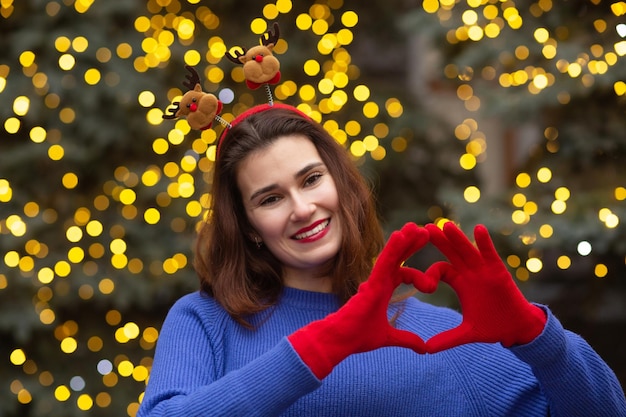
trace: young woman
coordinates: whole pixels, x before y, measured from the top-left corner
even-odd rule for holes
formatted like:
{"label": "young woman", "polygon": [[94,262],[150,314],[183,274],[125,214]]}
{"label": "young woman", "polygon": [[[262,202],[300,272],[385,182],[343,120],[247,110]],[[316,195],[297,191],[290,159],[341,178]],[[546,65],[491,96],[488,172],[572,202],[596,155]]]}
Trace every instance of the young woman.
{"label": "young woman", "polygon": [[[385,247],[369,189],[341,146],[319,125],[294,108],[277,103],[255,107],[235,119],[220,141],[212,186],[213,203],[208,220],[199,233],[195,265],[201,280],[201,291],[182,297],[171,309],[161,330],[148,385],[137,416],[506,416],[626,416],[624,392],[612,371],[583,339],[563,328],[548,308],[526,302],[495,250],[484,226],[475,229],[476,247],[450,222],[442,229],[430,224],[423,228],[411,223],[391,235]],[[432,306],[412,297],[392,301],[395,288],[404,282],[424,292],[433,292],[441,280],[457,291],[464,315],[449,309]],[[436,263],[424,273],[404,266],[403,262],[430,240],[450,261]]]}

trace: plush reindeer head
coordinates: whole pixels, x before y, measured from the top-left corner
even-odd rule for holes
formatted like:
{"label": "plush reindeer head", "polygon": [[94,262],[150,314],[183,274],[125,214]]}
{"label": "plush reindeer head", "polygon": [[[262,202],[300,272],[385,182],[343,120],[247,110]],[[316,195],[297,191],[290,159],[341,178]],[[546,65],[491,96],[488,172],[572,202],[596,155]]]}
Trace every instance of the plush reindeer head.
{"label": "plush reindeer head", "polygon": [[163,117],[165,119],[175,119],[181,117],[185,117],[191,128],[197,130],[204,130],[210,128],[213,122],[221,111],[222,107],[222,103],[212,94],[203,92],[198,74],[193,67],[186,65],[185,67],[189,72],[186,77],[187,81],[182,84],[189,89],[182,97],[180,101],[171,103],[175,107],[167,109]]}
{"label": "plush reindeer head", "polygon": [[276,44],[280,36],[278,23],[273,23],[273,29],[263,34],[260,39],[261,45],[255,46],[249,49],[238,47],[241,51],[234,50],[234,53],[229,52],[225,55],[228,59],[236,64],[243,64],[243,70],[247,85],[251,89],[256,89],[264,84],[277,84],[280,80],[280,64],[277,58],[273,55],[272,51]]}

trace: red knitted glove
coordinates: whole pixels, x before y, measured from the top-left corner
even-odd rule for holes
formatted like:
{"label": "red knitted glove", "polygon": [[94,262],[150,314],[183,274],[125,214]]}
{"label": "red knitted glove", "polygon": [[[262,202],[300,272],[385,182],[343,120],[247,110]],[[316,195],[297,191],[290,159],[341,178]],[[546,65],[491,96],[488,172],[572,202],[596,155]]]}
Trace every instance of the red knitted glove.
{"label": "red knitted glove", "polygon": [[320,320],[311,323],[290,335],[288,339],[303,361],[320,380],[326,377],[336,365],[351,354],[370,351],[383,347],[394,346],[409,348],[418,353],[425,353],[425,342],[414,333],[393,328],[389,323],[387,315],[388,304],[396,287],[402,283],[411,284],[423,292],[433,292],[436,288],[437,282],[418,270],[401,266],[404,261],[428,242],[429,236],[427,231],[412,223],[408,223],[399,231],[394,232],[380,254],[367,281],[360,285],[357,293],[343,306],[337,311]]}
{"label": "red knitted glove", "polygon": [[474,234],[477,246],[473,245],[458,227],[449,222],[444,225],[443,230],[432,224],[426,226],[432,243],[449,259],[449,263],[442,262],[440,279],[450,285],[456,293],[460,301],[463,317],[462,323],[457,327],[434,336],[426,342],[428,352],[433,353],[471,342],[502,343],[506,348],[516,344],[526,344],[533,340],[543,331],[546,320],[545,313],[538,307],[528,302],[520,291],[495,249],[487,230],[482,224],[475,227]]}

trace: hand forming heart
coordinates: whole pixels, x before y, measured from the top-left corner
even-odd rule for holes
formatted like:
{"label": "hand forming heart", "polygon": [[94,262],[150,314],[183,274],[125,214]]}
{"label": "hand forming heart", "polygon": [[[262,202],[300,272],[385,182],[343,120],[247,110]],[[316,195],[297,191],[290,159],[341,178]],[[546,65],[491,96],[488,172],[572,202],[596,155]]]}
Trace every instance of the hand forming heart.
{"label": "hand forming heart", "polygon": [[462,323],[457,327],[433,336],[427,343],[427,352],[433,353],[464,344],[476,342],[494,343],[498,342],[507,347],[517,344],[525,344],[535,339],[543,330],[546,320],[546,315],[540,308],[528,302],[519,289],[496,251],[486,228],[481,225],[476,226],[474,232],[476,244],[475,247],[455,224],[449,222],[444,225],[443,230],[432,224],[426,226],[430,236],[430,240],[448,259],[450,263],[442,262],[437,264],[435,269],[440,273],[440,279],[452,287],[460,301],[463,317]]}
{"label": "hand forming heart", "polygon": [[[393,233],[376,262],[368,280],[360,285],[357,293],[339,310],[323,319],[313,322],[287,337],[295,350],[318,378],[324,378],[340,362],[351,354],[370,351],[383,347],[397,346],[411,349],[418,353],[434,353],[467,343],[480,342],[494,343],[499,341],[505,346],[527,343],[535,338],[544,328],[546,317],[542,310],[526,301],[500,259],[484,226],[477,226],[475,232],[476,248],[453,223],[447,223],[442,230],[433,224],[422,228],[408,222],[402,229]],[[402,283],[413,285],[419,292],[432,293],[440,280],[451,286],[459,297],[463,314],[462,323],[457,327],[435,335],[425,343],[420,336],[409,331],[394,328],[388,323],[387,310],[390,299],[395,289]],[[403,266],[403,262],[430,240],[447,257],[450,262],[436,262],[425,272]]]}

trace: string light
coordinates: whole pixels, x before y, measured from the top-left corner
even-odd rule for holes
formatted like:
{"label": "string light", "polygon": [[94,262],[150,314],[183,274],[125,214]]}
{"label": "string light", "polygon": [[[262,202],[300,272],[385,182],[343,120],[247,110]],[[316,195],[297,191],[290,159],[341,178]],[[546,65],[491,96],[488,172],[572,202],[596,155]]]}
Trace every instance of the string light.
{"label": "string light", "polygon": [[[188,253],[159,253],[155,259],[138,259],[132,252],[127,222],[169,227],[176,234],[199,226],[210,204],[211,196],[203,191],[197,180],[211,172],[215,158],[215,131],[192,133],[185,120],[179,120],[164,134],[155,135],[145,146],[146,166],[118,166],[89,203],[82,200],[67,219],[45,201],[20,201],[20,210],[0,217],[0,236],[15,241],[15,248],[4,253],[0,261],[9,272],[0,273],[0,293],[15,284],[12,277],[30,281],[33,292],[32,310],[39,323],[52,335],[55,348],[65,360],[89,355],[90,364],[68,380],[59,380],[55,372],[36,362],[29,346],[12,346],[8,360],[11,366],[21,369],[24,377],[10,382],[10,390],[21,405],[33,402],[32,389],[23,381],[36,381],[53,401],[73,404],[87,415],[93,408],[109,409],[121,383],[134,382],[137,395],[125,406],[128,416],[135,416],[151,364],[151,353],[158,339],[158,329],[126,317],[117,307],[110,307],[101,321],[110,327],[110,334],[91,334],[79,316],[67,321],[55,308],[54,300],[73,292],[83,300],[112,300],[118,296],[119,280],[147,273],[164,280],[189,266]],[[200,68],[206,80],[205,90],[215,92],[227,107],[223,116],[228,120],[255,102],[250,94],[237,94],[235,85],[243,83],[242,69],[222,64],[229,44],[219,30],[222,18],[198,0],[146,0],[146,14],[133,19],[132,29],[143,38],[140,43],[123,42],[94,49],[97,42],[87,34],[54,34],[55,68],[42,68],[38,49],[21,51],[14,65],[0,64],[0,93],[4,92],[14,72],[30,78],[34,94],[21,94],[6,101],[13,114],[0,126],[10,137],[23,131],[34,106],[46,107],[63,126],[80,124],[79,111],[65,102],[62,91],[78,84],[85,89],[101,86],[117,87],[123,75],[108,69],[119,65],[141,74],[162,70],[182,47],[184,63]],[[268,29],[268,23],[286,14],[298,30],[315,40],[315,55],[300,64],[305,81],[283,80],[274,88],[277,99],[296,98],[307,112],[330,132],[357,160],[367,158],[379,161],[408,149],[409,139],[393,133],[390,124],[404,114],[404,105],[398,97],[376,97],[360,78],[350,50],[360,25],[359,13],[336,0],[315,3],[301,13],[290,0],[280,0],[258,6],[262,16],[242,25],[258,36]],[[517,46],[512,55],[525,66],[515,69],[458,67],[452,63],[444,68],[445,77],[459,81],[456,94],[468,112],[478,112],[485,104],[473,82],[477,79],[492,81],[504,89],[524,88],[533,95],[556,94],[558,102],[567,103],[569,95],[550,91],[558,77],[565,76],[590,86],[595,78],[607,73],[626,53],[626,41],[615,42],[611,51],[593,43],[576,57],[562,58],[560,36],[541,26],[533,31],[533,44]],[[515,3],[487,4],[483,1],[469,1],[456,24],[451,12],[461,4],[451,0],[423,0],[422,10],[437,17],[449,29],[446,38],[450,44],[496,39],[506,30],[518,30],[527,24]],[[30,144],[41,152],[53,168],[64,171],[59,186],[71,196],[79,196],[85,177],[65,163],[72,151],[55,124],[30,127],[27,136]],[[553,170],[546,166],[534,172],[517,173],[510,217],[514,225],[527,225],[540,209],[528,189],[535,184],[554,186]],[[465,145],[465,152],[457,157],[460,168],[471,173],[486,159],[486,140],[477,120],[470,117],[454,128],[454,136]],[[144,89],[128,100],[145,110],[145,129],[161,126],[163,112],[158,102],[163,93]],[[22,238],[43,224],[56,229],[67,245],[63,259],[48,256],[55,243]],[[78,20],[96,7],[94,0],[47,2],[46,12],[51,19],[70,8]],[[545,267],[540,256],[530,252],[526,262],[513,254],[506,258],[518,279],[525,280]],[[0,180],[0,204],[17,204],[20,190],[17,182],[4,173]],[[549,208],[556,217],[566,212],[572,190],[559,185]],[[552,239],[555,227],[542,223],[535,234],[525,234],[520,241],[529,246],[539,239]],[[620,225],[619,214],[606,207],[598,208],[598,221],[609,230]],[[349,104],[356,104],[361,112],[341,126],[332,116]],[[551,126],[544,133],[548,152],[559,152],[558,129]],[[463,198],[471,205],[481,200],[481,189],[474,184],[464,189]],[[532,16],[549,12],[551,1],[539,1],[529,6]],[[534,47],[539,47],[547,65],[525,63]],[[7,0],[0,5],[1,18],[11,20],[15,2]],[[439,226],[447,221],[440,207],[430,207],[428,214]],[[579,256],[589,256],[593,244],[583,240],[575,247]],[[289,39],[280,39],[274,50],[283,55],[293,46]],[[573,257],[562,254],[555,263],[560,269],[570,269]],[[613,84],[615,95],[626,96],[626,84],[620,79]],[[137,344],[146,354],[128,358],[123,352]],[[170,219],[168,208],[181,203],[183,216]],[[593,26],[600,36],[607,29],[607,19],[598,19]],[[609,273],[607,265],[597,264],[593,272],[600,279]],[[622,1],[611,4],[615,17],[626,13]],[[626,201],[626,188],[615,188],[615,201]],[[98,374],[100,387],[89,387],[87,375]],[[183,94],[177,87],[166,92],[168,101]],[[100,353],[114,345],[117,356],[103,358]],[[620,24],[614,29],[626,39],[626,26]],[[182,157],[169,157],[182,147],[187,150]],[[144,194],[154,195],[153,204],[145,205]],[[199,43],[198,32],[211,35]],[[190,13],[181,3],[194,6]],[[63,89],[53,91],[55,82]]]}

